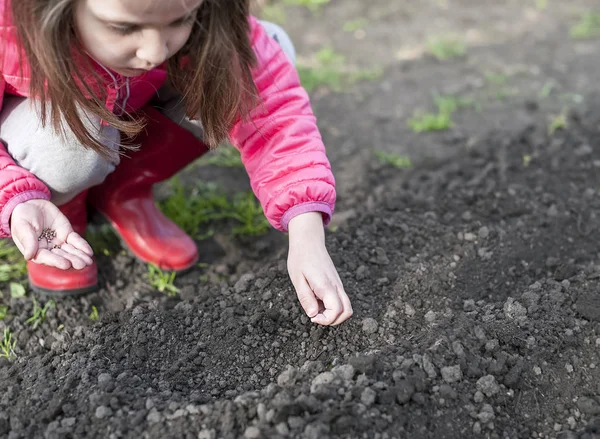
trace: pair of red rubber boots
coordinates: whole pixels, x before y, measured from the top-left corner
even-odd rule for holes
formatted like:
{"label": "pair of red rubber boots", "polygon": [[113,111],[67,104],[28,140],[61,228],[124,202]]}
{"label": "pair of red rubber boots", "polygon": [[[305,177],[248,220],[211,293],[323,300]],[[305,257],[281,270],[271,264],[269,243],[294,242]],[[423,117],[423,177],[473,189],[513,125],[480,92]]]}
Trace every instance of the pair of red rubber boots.
{"label": "pair of red rubber boots", "polygon": [[[127,247],[139,258],[145,262],[152,263],[165,270],[182,271],[195,264],[198,258],[198,250],[194,241],[159,210],[154,200],[152,189],[154,184],[169,178],[207,151],[207,147],[190,133],[153,108],[144,108],[144,114],[148,124],[135,143],[141,144],[140,149],[121,158],[121,162],[103,183],[79,194],[73,199],[58,208],[67,216],[76,232],[84,236],[88,219],[87,213],[88,205],[96,209],[108,219]],[[97,289],[98,279],[96,261],[92,265],[80,270],[63,270],[29,262],[27,266],[30,285],[37,293],[55,295],[72,295],[88,293]]]}

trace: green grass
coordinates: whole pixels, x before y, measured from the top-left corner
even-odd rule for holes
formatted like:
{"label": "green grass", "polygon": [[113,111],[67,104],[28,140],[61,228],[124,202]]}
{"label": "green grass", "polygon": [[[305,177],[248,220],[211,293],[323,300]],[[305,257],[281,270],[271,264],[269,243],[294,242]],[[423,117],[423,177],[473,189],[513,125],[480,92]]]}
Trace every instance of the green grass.
{"label": "green grass", "polygon": [[363,18],[358,18],[360,19],[351,20],[344,23],[343,27],[343,31],[346,32],[356,32],[356,31],[364,29],[368,23],[368,20],[367,20]]}
{"label": "green grass", "polygon": [[26,324],[30,324],[34,330],[45,321],[46,316],[47,312],[50,308],[54,306],[54,301],[50,300],[41,308],[34,296],[33,301],[34,307],[33,311],[33,315],[26,321]]}
{"label": "green grass", "polygon": [[264,234],[269,230],[270,226],[263,214],[262,208],[252,192],[238,193],[231,199],[215,185],[201,183],[191,188],[185,188],[177,177],[169,182],[173,194],[161,203],[160,207],[164,214],[177,224],[188,234],[196,239],[204,239],[212,235],[217,227],[228,225],[233,235],[247,235],[252,236]]}
{"label": "green grass", "polygon": [[497,86],[501,86],[506,84],[509,78],[509,76],[503,73],[489,72],[489,71],[484,73],[484,76],[487,82],[492,85]]}
{"label": "green grass", "polygon": [[26,262],[18,248],[9,240],[5,239],[0,239],[0,282],[18,281],[23,279],[27,271],[26,266]]}
{"label": "green grass", "polygon": [[466,46],[464,42],[457,38],[453,37],[432,37],[426,41],[426,48],[427,52],[439,60],[443,61],[464,56],[466,53]]}
{"label": "green grass", "polygon": [[265,5],[262,9],[260,13],[261,19],[278,24],[283,25],[287,22],[287,15],[283,5],[277,3]]}
{"label": "green grass", "polygon": [[99,314],[97,309],[96,306],[92,306],[92,310],[89,316],[89,319],[92,321],[98,321],[99,319]]}
{"label": "green grass", "polygon": [[11,282],[10,284],[10,288],[11,298],[22,298],[26,296],[26,291],[25,287],[21,284],[16,282]]}
{"label": "green grass", "polygon": [[148,278],[150,285],[160,292],[165,293],[170,297],[176,296],[180,290],[173,284],[177,273],[162,270],[158,267],[153,264],[148,264]]}
{"label": "green grass", "polygon": [[456,110],[473,105],[473,101],[468,99],[452,96],[435,96],[434,101],[437,108],[437,113],[417,111],[408,122],[409,127],[417,133],[446,130],[453,126],[452,115]]}
{"label": "green grass", "polygon": [[567,113],[564,110],[561,114],[553,116],[550,120],[548,128],[548,133],[550,136],[554,135],[557,131],[565,129],[568,127]]}
{"label": "green grass", "polygon": [[381,77],[382,71],[376,68],[368,69],[363,69],[356,71],[349,71],[345,64],[345,57],[329,47],[325,47],[315,54],[313,62],[308,65],[298,65],[298,71],[302,85],[309,92],[320,87],[327,87],[337,92],[341,92],[344,88],[361,80],[375,80]]}
{"label": "green grass", "polygon": [[0,321],[4,320],[7,317],[8,313],[8,307],[4,305],[0,305]]}
{"label": "green grass", "polygon": [[16,348],[16,340],[12,340],[12,334],[9,328],[5,328],[3,332],[3,338],[0,344],[0,357],[5,358],[10,361],[16,359],[15,346]]}
{"label": "green grass", "polygon": [[198,166],[206,166],[210,165],[220,167],[227,167],[232,168],[243,167],[240,154],[236,148],[229,144],[225,144],[218,147],[217,149],[206,154],[198,161]]}
{"label": "green grass", "polygon": [[123,250],[118,236],[112,227],[108,224],[103,224],[99,226],[92,225],[87,228],[86,239],[91,246],[95,254],[103,254],[107,256],[115,255]]}
{"label": "green grass", "polygon": [[307,8],[313,12],[318,12],[322,7],[330,2],[330,0],[284,0],[284,4],[302,6]]}
{"label": "green grass", "polygon": [[413,167],[412,161],[410,157],[389,153],[382,151],[375,151],[374,154],[379,160],[381,163],[392,166],[399,169],[409,169]]}
{"label": "green grass", "polygon": [[589,12],[583,14],[578,22],[574,25],[572,27],[570,31],[570,37],[573,39],[583,39],[600,38],[600,13],[593,12]]}

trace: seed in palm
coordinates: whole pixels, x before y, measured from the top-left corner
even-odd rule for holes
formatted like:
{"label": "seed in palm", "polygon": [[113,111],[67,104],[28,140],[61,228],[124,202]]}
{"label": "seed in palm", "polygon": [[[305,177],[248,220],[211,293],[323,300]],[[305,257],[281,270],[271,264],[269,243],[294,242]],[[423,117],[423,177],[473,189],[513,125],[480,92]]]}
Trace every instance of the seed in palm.
{"label": "seed in palm", "polygon": [[37,241],[42,241],[40,240],[45,239],[46,240],[48,244],[56,237],[56,232],[51,229],[47,228],[42,231],[42,232]]}

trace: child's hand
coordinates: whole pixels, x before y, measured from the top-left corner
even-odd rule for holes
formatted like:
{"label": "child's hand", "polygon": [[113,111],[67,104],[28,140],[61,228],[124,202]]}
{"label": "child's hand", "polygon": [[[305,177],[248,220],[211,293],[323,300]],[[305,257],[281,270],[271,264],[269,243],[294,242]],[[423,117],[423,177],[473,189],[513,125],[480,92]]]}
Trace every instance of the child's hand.
{"label": "child's hand", "polygon": [[350,317],[353,312],[351,304],[335,267],[325,247],[322,217],[321,213],[311,212],[294,217],[289,224],[289,237],[290,241],[288,259],[288,271],[292,282],[295,288],[301,305],[312,322],[323,325],[338,325]]}
{"label": "child's hand", "polygon": [[74,232],[69,220],[52,202],[39,199],[35,199],[18,204],[13,211],[11,217],[11,233],[14,242],[26,259],[36,263],[50,266],[65,270],[70,268],[81,269],[93,263],[92,258],[93,252],[91,247],[78,233]]}

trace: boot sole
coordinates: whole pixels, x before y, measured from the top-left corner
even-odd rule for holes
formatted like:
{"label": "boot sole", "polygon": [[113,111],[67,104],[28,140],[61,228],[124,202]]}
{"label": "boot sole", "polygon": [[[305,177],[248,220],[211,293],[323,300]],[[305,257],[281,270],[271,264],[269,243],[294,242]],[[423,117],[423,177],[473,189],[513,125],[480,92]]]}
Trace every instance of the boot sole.
{"label": "boot sole", "polygon": [[69,297],[80,296],[92,293],[98,290],[98,285],[90,286],[81,288],[66,290],[54,290],[41,287],[35,285],[30,282],[29,283],[32,290],[37,294],[42,296],[51,297]]}

